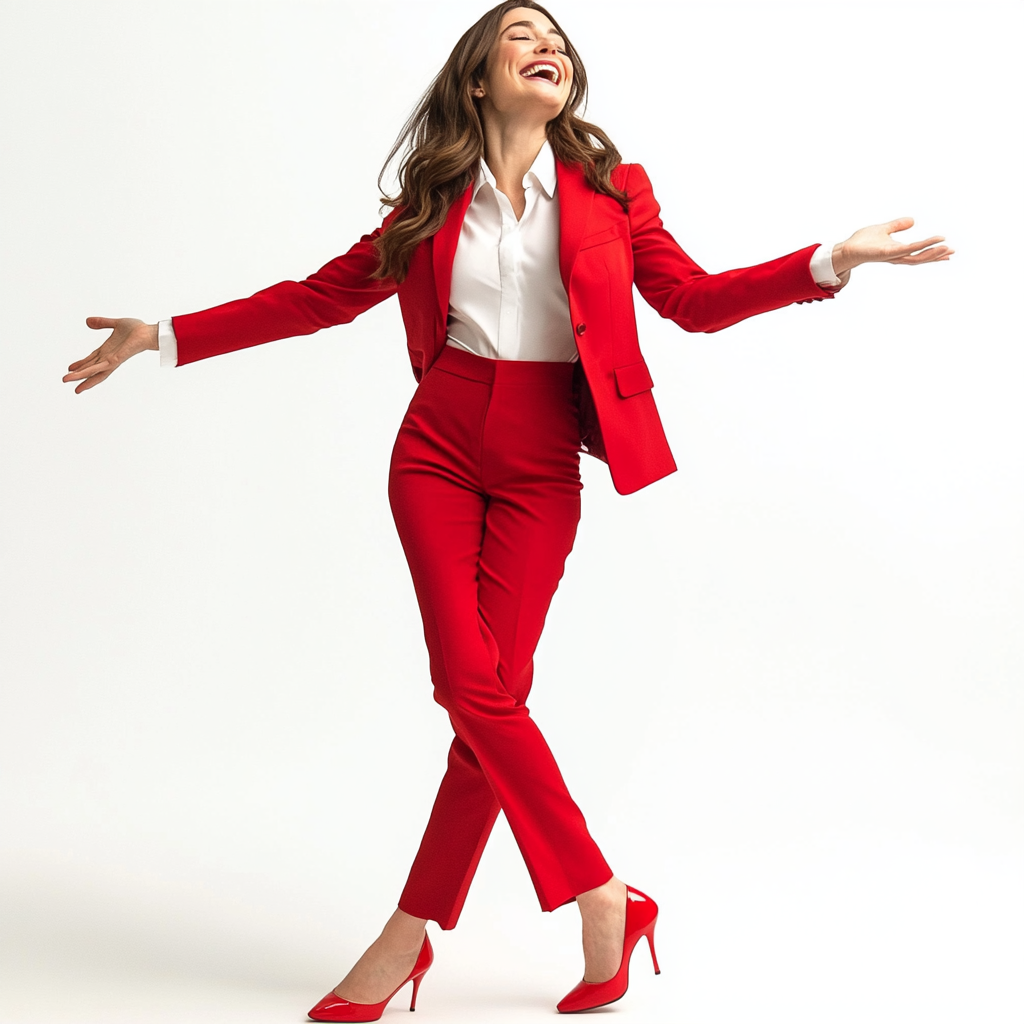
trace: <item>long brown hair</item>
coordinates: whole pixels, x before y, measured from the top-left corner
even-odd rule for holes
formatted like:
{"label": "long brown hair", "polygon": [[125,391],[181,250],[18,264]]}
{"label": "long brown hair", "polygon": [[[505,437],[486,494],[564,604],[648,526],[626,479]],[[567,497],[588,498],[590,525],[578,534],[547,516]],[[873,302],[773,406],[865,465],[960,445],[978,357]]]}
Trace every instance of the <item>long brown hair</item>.
{"label": "long brown hair", "polygon": [[383,205],[401,209],[375,242],[380,261],[373,278],[404,281],[415,246],[441,229],[452,203],[470,186],[484,150],[484,135],[479,109],[471,91],[484,77],[487,58],[508,12],[518,8],[534,9],[547,17],[562,39],[574,73],[569,98],[559,115],[547,124],[547,136],[556,157],[564,163],[581,165],[590,186],[626,206],[628,197],[611,183],[611,171],[622,161],[619,153],[603,130],[575,115],[587,96],[587,76],[582,62],[573,45],[544,7],[530,0],[506,0],[489,11],[464,34],[400,132],[377,181],[383,193],[384,174],[400,151],[406,150],[398,168],[399,195],[381,198]]}

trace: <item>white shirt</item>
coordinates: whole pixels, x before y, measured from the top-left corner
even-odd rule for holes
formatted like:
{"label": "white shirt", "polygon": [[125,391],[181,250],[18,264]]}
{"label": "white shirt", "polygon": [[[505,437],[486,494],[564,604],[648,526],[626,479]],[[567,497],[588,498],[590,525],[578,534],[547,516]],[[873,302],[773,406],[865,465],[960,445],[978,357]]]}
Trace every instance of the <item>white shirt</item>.
{"label": "white shirt", "polygon": [[[559,269],[559,205],[555,156],[546,141],[523,180],[527,202],[522,218],[517,221],[509,198],[497,189],[494,176],[482,158],[454,257],[447,326],[448,344],[491,359],[572,362],[578,358],[565,291]],[[817,284],[839,286],[831,261],[832,245],[820,245],[811,256],[810,271]],[[177,365],[177,344],[171,320],[161,320],[158,333],[161,366]]]}
{"label": "white shirt", "polygon": [[495,177],[482,158],[454,257],[447,326],[448,344],[491,359],[567,362],[578,359],[566,293],[559,270],[559,208],[555,156],[546,141],[523,179],[526,206],[518,221],[509,198],[497,189]]}

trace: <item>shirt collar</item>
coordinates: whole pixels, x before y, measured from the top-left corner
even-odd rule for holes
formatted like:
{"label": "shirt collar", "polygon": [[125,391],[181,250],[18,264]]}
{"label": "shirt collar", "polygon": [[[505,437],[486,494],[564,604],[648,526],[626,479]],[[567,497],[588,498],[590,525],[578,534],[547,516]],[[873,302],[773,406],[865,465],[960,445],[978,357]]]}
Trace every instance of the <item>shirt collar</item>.
{"label": "shirt collar", "polygon": [[[549,142],[546,140],[523,180],[524,187],[531,187],[535,182],[549,200],[554,197],[557,186],[557,173],[555,157]],[[496,190],[496,179],[482,156],[473,188],[474,199],[482,186],[487,183]]]}

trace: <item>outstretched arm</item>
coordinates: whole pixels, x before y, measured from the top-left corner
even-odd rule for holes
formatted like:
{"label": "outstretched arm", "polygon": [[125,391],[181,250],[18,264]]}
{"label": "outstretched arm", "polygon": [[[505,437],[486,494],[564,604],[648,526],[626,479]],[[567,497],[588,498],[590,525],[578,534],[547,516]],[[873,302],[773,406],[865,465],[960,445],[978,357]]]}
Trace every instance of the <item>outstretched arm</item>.
{"label": "outstretched arm", "polygon": [[284,338],[310,334],[327,327],[350,322],[368,309],[395,294],[397,286],[393,280],[375,280],[371,276],[380,264],[374,242],[395,215],[393,210],[378,229],[362,238],[345,254],[336,258],[302,281],[284,281],[262,290],[247,298],[233,301],[195,313],[176,316],[172,320],[177,349],[177,364],[181,365],[211,356]]}
{"label": "outstretched arm", "polygon": [[[690,332],[715,332],[757,314],[798,302],[831,298],[837,289],[817,284],[809,266],[818,246],[813,245],[762,264],[710,275],[694,262],[664,228],[649,179],[640,165],[631,166],[624,186],[632,198],[629,213],[634,261],[634,283],[647,302],[657,311]],[[906,229],[914,222],[907,218],[861,230],[832,249],[832,265],[842,287],[848,281],[851,268],[865,262],[898,262],[912,264],[947,259],[952,252],[945,247],[929,248],[942,238],[907,244],[894,243],[887,232]]]}
{"label": "outstretched arm", "polygon": [[[305,280],[280,282],[249,297],[195,313],[174,317],[173,336],[176,340],[178,365],[222,353],[282,338],[312,333],[327,326],[350,322],[358,315],[396,292],[395,282],[371,279],[378,265],[374,241],[388,223],[394,211],[379,229],[364,237],[346,253],[333,260]],[[70,365],[63,382],[80,381],[74,391],[78,394],[104,381],[121,364],[140,351],[159,348],[159,327],[134,318],[88,317],[89,328],[113,330],[107,340],[87,357]]]}

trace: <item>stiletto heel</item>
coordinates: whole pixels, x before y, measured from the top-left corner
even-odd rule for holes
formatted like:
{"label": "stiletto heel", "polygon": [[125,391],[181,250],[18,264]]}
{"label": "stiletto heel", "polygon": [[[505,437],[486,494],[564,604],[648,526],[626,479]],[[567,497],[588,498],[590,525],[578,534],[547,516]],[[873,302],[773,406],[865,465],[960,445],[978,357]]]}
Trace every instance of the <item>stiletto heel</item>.
{"label": "stiletto heel", "polygon": [[619,968],[615,976],[607,981],[598,983],[580,982],[556,1005],[560,1013],[574,1013],[606,1005],[621,998],[628,988],[628,969],[633,950],[642,936],[647,938],[656,975],[661,973],[654,951],[654,930],[658,914],[658,907],[651,898],[627,885],[627,899],[622,957]]}
{"label": "stiletto heel", "polygon": [[658,975],[661,973],[654,947],[653,930],[653,925],[646,934],[651,955],[655,974]]}
{"label": "stiletto heel", "polygon": [[310,1010],[308,1014],[309,1018],[315,1021],[330,1022],[345,1022],[349,1024],[379,1020],[388,1003],[401,988],[411,980],[413,987],[410,1011],[415,1010],[417,992],[423,977],[433,962],[433,953],[429,938],[425,933],[418,957],[410,973],[388,997],[379,1003],[367,1004],[357,1003],[343,999],[331,992]]}

